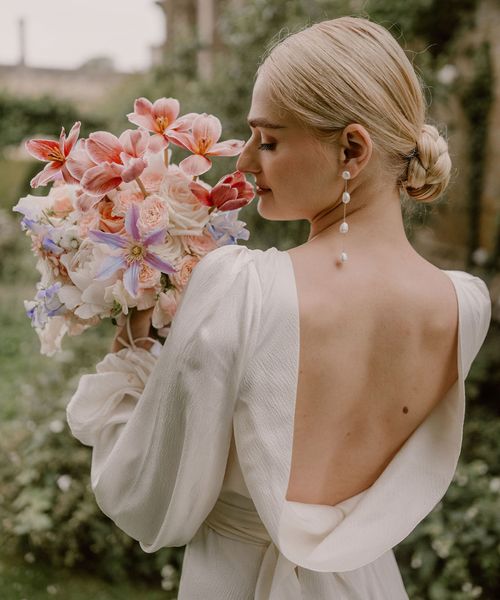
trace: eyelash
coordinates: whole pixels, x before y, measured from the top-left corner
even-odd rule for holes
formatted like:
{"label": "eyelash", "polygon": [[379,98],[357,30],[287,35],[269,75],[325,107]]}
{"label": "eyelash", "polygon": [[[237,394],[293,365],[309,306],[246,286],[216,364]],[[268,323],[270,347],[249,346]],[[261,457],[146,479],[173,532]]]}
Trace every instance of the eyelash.
{"label": "eyelash", "polygon": [[274,150],[274,149],[276,145],[275,143],[261,143],[258,147],[259,150]]}

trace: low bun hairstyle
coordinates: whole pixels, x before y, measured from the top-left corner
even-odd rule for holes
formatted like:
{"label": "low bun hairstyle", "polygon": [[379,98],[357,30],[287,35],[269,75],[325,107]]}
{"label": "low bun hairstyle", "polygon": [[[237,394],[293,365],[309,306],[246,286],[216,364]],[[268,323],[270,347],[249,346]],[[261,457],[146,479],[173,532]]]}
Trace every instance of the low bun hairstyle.
{"label": "low bun hairstyle", "polygon": [[342,17],[337,19],[321,22],[288,36],[269,49],[257,73],[265,73],[274,102],[321,139],[334,142],[339,132],[351,123],[358,123],[364,126],[370,134],[375,149],[382,155],[390,174],[398,188],[416,200],[430,202],[443,193],[450,179],[451,165],[447,142],[434,126],[425,123],[426,108],[421,84],[412,65],[403,50],[391,34],[383,27],[364,18]]}

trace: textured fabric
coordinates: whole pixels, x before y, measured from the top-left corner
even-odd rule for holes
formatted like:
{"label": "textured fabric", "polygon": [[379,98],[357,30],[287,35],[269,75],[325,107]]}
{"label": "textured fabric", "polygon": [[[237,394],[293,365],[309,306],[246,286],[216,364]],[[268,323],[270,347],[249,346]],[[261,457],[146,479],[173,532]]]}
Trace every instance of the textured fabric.
{"label": "textured fabric", "polygon": [[464,380],[485,338],[492,310],[485,282],[463,271],[444,271],[454,284],[459,309],[458,378],[454,386],[404,444],[371,488],[334,506],[292,502],[285,499],[290,470],[300,341],[297,289],[290,255],[273,248],[265,252],[240,246],[225,246],[207,255],[194,269],[167,339],[157,358],[150,351],[125,349],[105,357],[94,374],[83,376],[66,412],[73,435],[93,448],[91,482],[99,507],[149,553],[163,547],[187,544],[178,600],[403,600],[407,598],[392,548],[405,538],[443,497],[453,477],[461,447],[465,403]]}

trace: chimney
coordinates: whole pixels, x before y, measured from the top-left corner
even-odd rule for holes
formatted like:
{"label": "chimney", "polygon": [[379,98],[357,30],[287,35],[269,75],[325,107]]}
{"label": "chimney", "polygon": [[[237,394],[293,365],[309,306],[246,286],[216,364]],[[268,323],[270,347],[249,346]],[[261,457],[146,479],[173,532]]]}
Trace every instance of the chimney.
{"label": "chimney", "polygon": [[20,47],[19,66],[26,66],[26,49],[25,26],[25,18],[20,18],[18,22],[19,32],[19,41]]}

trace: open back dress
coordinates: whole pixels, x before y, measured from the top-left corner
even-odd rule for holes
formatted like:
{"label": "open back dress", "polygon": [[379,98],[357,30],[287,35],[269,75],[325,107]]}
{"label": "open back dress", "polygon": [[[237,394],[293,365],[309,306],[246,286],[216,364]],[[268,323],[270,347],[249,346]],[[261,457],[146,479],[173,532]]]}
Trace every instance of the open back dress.
{"label": "open back dress", "polygon": [[461,449],[465,403],[464,381],[488,331],[492,306],[484,281],[464,271],[444,271],[454,283],[459,312],[458,379],[419,427],[415,429],[375,482],[366,490],[333,506],[285,500],[290,473],[299,359],[299,315],[296,283],[290,255],[273,247],[265,252],[231,244],[211,252],[198,263],[186,288],[165,344],[149,351],[125,349],[107,355],[97,366],[95,374],[83,375],[66,413],[73,435],[92,448],[91,484],[100,509],[149,553],[165,547],[186,545],[178,600],[399,600],[408,599],[392,548],[404,539],[443,497],[452,480]]}

